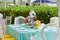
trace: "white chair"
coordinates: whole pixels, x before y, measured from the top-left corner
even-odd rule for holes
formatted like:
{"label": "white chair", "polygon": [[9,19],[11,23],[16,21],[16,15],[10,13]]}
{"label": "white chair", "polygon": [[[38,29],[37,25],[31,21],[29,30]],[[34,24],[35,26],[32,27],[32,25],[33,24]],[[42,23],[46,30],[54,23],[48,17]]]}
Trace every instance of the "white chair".
{"label": "white chair", "polygon": [[51,17],[50,19],[50,23],[59,28],[59,17]]}
{"label": "white chair", "polygon": [[4,30],[5,26],[5,20],[3,18],[3,14],[0,13],[0,25],[2,28],[4,33],[5,31],[4,32],[5,28]]}
{"label": "white chair", "polygon": [[4,34],[5,32],[5,20],[4,19],[0,19],[0,26],[2,27],[3,31]]}
{"label": "white chair", "polygon": [[20,24],[24,23],[24,19],[26,19],[22,16],[18,16],[20,17],[15,17],[15,23],[13,24]]}
{"label": "white chair", "polygon": [[3,40],[4,40],[3,33],[1,25],[0,28],[0,40],[2,39]]}
{"label": "white chair", "polygon": [[[46,40],[44,33],[44,29],[48,27],[48,26],[53,27],[53,26],[56,27],[54,25],[50,24],[46,24],[44,28],[43,28],[41,32],[42,40]],[[54,33],[55,37],[54,35],[54,40],[57,40],[57,32]],[[52,29],[51,28],[51,30],[52,30]]]}
{"label": "white chair", "polygon": [[3,14],[0,13],[0,19],[2,19],[3,18]]}
{"label": "white chair", "polygon": [[5,23],[6,21],[6,25],[9,24],[11,24],[12,18],[12,16],[6,16]]}

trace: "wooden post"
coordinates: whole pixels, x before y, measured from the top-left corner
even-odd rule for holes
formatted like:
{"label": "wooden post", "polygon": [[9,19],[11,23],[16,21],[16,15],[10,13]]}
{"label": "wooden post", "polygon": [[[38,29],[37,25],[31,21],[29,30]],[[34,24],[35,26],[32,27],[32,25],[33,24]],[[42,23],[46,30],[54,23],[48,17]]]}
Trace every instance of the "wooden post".
{"label": "wooden post", "polygon": [[[6,0],[3,0],[3,4],[5,10],[6,8]],[[5,17],[5,11],[4,13],[4,19]]]}
{"label": "wooden post", "polygon": [[28,0],[28,4],[30,5],[30,0]]}
{"label": "wooden post", "polygon": [[4,0],[4,9],[6,9],[6,0]]}
{"label": "wooden post", "polygon": [[13,3],[15,7],[16,5],[16,0],[13,0]]}
{"label": "wooden post", "polygon": [[28,3],[31,7],[31,0],[28,0]]}
{"label": "wooden post", "polygon": [[20,0],[20,5],[22,5],[22,0]]}
{"label": "wooden post", "polygon": [[42,4],[42,0],[40,0],[40,7]]}
{"label": "wooden post", "polygon": [[59,28],[60,26],[60,0],[57,0],[58,11],[59,21]]}
{"label": "wooden post", "polygon": [[18,0],[18,4],[21,5],[21,0]]}

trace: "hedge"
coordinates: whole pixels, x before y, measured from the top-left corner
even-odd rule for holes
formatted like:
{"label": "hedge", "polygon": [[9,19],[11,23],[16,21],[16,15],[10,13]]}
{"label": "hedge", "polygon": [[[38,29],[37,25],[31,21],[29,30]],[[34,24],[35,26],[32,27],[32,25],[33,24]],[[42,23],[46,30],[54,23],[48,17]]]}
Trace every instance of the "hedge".
{"label": "hedge", "polygon": [[53,7],[45,6],[23,6],[25,7],[19,6],[14,7],[12,6],[7,6],[5,10],[2,6],[2,9],[0,6],[0,13],[4,14],[5,11],[5,16],[15,16],[13,17],[22,16],[27,17],[29,14],[30,10],[34,10],[36,13],[38,21],[39,20],[44,23],[49,23],[51,17],[59,16],[58,15],[58,11],[57,7]]}

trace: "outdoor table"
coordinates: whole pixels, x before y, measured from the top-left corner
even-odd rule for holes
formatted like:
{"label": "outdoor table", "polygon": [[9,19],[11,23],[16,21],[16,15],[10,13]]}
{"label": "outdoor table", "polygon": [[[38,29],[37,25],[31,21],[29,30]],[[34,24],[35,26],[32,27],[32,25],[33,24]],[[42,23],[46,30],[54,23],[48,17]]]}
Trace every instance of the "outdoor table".
{"label": "outdoor table", "polygon": [[[41,24],[39,29],[30,28],[24,24],[16,25],[11,24],[13,25],[8,25],[6,28],[6,34],[12,35],[10,36],[16,38],[16,40],[30,40],[30,37],[32,37],[36,35],[37,35],[38,39],[38,40],[42,40],[41,33],[42,28],[46,25],[45,24]],[[46,39],[47,40],[56,40],[54,39],[55,37],[54,32],[55,34],[56,30],[50,30],[50,31],[47,29],[46,28],[44,32]]]}

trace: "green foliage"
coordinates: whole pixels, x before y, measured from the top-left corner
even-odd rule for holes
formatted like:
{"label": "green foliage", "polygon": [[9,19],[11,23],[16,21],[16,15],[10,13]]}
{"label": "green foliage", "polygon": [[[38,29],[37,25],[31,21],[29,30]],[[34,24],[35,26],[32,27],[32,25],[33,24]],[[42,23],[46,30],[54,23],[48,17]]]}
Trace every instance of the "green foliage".
{"label": "green foliage", "polygon": [[25,7],[19,6],[14,7],[12,6],[7,6],[5,10],[3,10],[5,9],[0,7],[1,9],[0,8],[0,13],[4,14],[5,11],[6,16],[15,16],[13,17],[22,16],[27,17],[29,14],[30,10],[34,10],[36,12],[37,18],[38,20],[42,20],[40,21],[44,23],[49,23],[50,18],[53,17],[58,16],[58,11],[57,7],[53,7],[45,6],[23,6]]}

